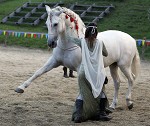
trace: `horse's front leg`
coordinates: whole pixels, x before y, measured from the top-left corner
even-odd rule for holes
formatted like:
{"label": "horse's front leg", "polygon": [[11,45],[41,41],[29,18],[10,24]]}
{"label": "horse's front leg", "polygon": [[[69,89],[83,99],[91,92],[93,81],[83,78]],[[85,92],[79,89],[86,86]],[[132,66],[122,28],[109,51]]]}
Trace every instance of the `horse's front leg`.
{"label": "horse's front leg", "polygon": [[45,63],[43,67],[42,67],[33,74],[33,76],[32,76],[22,84],[15,89],[15,92],[19,93],[23,93],[25,88],[26,88],[30,85],[32,81],[36,79],[38,77],[45,73],[58,66],[59,66],[59,65],[55,59],[56,58],[50,57],[48,61]]}

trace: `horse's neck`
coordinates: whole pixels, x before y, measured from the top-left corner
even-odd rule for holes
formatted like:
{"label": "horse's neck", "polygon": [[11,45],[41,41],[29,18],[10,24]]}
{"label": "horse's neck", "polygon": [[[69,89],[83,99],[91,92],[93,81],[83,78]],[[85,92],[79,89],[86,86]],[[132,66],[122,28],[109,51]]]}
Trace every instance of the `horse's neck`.
{"label": "horse's neck", "polygon": [[[78,20],[77,25],[75,22],[71,22],[70,19],[66,19],[65,16],[67,16],[63,13],[62,15],[61,13],[61,18],[63,21],[61,22],[62,24],[64,20],[65,28],[65,31],[63,32],[59,35],[58,44],[59,45],[64,48],[68,48],[76,46],[74,43],[68,41],[68,38],[69,36],[75,38],[83,38],[84,36],[84,31],[85,27],[83,23],[83,22],[80,21],[80,19],[76,20],[77,22]],[[77,26],[78,28],[75,27]]]}
{"label": "horse's neck", "polygon": [[[71,48],[75,46],[76,46],[76,45],[68,40],[68,37],[71,36],[72,38],[72,35],[71,34],[67,34],[69,33],[65,31],[59,35],[58,40],[58,44],[57,42],[58,46],[59,46],[63,49],[66,49]],[[75,36],[74,35],[74,37],[75,37]]]}
{"label": "horse's neck", "polygon": [[[66,27],[66,33],[67,31],[69,35],[76,38],[82,38],[84,37],[84,33],[85,25],[79,16],[80,15],[78,15],[69,9],[65,8],[64,9],[65,13],[62,13],[61,16],[65,23]],[[66,17],[67,15],[67,19]]]}

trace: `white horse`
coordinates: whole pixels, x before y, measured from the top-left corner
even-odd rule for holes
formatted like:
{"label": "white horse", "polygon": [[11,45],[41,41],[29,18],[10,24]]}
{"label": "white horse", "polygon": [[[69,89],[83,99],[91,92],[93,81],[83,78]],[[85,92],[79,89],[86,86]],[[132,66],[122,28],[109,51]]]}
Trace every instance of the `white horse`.
{"label": "white horse", "polygon": [[[61,65],[65,66],[73,70],[78,71],[81,61],[81,50],[78,46],[73,43],[68,41],[67,36],[71,36],[80,38],[84,37],[85,26],[79,16],[72,11],[66,8],[58,7],[52,9],[48,6],[46,4],[46,8],[48,15],[48,17],[46,22],[48,30],[48,46],[53,47],[55,47],[52,55],[44,65],[44,66],[35,72],[34,75],[14,90],[18,93],[23,93],[25,88],[26,88],[30,85],[33,80],[52,69]],[[108,52],[108,56],[104,58],[104,63],[105,67],[109,66],[111,75],[113,79],[114,83],[115,90],[113,100],[111,105],[109,106],[114,109],[115,109],[118,102],[118,92],[120,85],[120,81],[118,71],[118,66],[120,69],[128,79],[128,90],[126,96],[126,102],[129,109],[132,109],[133,105],[133,103],[131,100],[131,94],[132,86],[136,77],[137,77],[139,68],[140,66],[140,60],[136,45],[136,41],[129,35],[123,32],[119,31],[111,30],[107,30],[109,31],[100,32],[97,37],[98,39],[103,41],[105,45]]]}

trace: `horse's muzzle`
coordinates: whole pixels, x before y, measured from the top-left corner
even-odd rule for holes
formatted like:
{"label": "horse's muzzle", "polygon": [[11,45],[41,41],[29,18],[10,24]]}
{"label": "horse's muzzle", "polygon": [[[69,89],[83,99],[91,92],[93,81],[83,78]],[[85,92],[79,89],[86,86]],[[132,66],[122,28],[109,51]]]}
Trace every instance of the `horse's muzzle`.
{"label": "horse's muzzle", "polygon": [[48,46],[51,48],[55,48],[57,45],[57,43],[53,41],[53,42],[49,44],[48,42]]}

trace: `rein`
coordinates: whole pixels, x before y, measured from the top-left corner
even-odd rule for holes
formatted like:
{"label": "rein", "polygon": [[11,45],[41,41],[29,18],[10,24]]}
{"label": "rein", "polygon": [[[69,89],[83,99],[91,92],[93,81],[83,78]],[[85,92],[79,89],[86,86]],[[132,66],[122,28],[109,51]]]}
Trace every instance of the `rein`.
{"label": "rein", "polygon": [[66,51],[72,51],[78,48],[80,47],[78,46],[77,45],[72,47],[66,48],[61,47],[57,45],[57,47],[58,47],[63,50]]}

